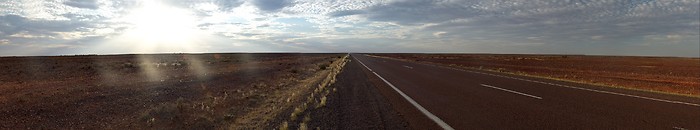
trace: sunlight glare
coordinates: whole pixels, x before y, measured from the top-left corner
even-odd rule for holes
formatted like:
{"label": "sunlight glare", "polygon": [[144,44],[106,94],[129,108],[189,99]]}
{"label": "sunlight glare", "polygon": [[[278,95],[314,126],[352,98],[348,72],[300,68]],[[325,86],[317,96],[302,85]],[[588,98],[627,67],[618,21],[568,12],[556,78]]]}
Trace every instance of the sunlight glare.
{"label": "sunlight glare", "polygon": [[197,41],[201,31],[196,28],[197,23],[195,17],[192,12],[182,9],[168,6],[157,1],[148,0],[143,2],[141,7],[133,10],[129,15],[125,17],[125,21],[133,25],[131,29],[125,32],[125,38],[135,42],[136,50],[149,52],[158,51],[191,51],[193,42]]}

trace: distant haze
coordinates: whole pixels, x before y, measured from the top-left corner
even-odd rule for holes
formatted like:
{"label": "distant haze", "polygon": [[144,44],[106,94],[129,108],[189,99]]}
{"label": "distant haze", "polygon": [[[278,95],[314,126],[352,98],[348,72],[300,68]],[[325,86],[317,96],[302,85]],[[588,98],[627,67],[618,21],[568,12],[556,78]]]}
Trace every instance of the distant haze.
{"label": "distant haze", "polygon": [[491,0],[295,0],[53,0],[5,0],[0,3],[0,56],[97,54],[219,52],[395,52],[502,53],[559,54],[620,55],[700,57],[700,0],[515,0],[511,1]]}

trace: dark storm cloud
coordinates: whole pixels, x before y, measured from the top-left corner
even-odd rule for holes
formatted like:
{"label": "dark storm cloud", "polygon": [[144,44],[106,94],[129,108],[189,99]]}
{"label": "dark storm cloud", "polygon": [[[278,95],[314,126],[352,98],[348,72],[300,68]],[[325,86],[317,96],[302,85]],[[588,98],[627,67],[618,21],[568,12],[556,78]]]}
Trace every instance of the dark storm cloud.
{"label": "dark storm cloud", "polygon": [[292,0],[254,0],[250,2],[259,9],[263,11],[270,12],[277,11],[285,7],[290,6],[294,3],[293,2]]}
{"label": "dark storm cloud", "polygon": [[71,0],[63,3],[63,4],[74,7],[81,8],[94,9],[98,9],[98,5],[97,0]]}

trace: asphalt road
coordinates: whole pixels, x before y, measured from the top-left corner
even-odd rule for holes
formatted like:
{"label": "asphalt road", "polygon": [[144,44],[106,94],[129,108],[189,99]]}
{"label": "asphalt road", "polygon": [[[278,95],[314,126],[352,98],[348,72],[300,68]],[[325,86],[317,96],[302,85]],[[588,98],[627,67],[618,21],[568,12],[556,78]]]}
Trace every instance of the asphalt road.
{"label": "asphalt road", "polygon": [[[383,87],[391,87],[404,99],[438,126],[447,129],[700,129],[700,99],[694,98],[627,90],[606,88],[596,86],[528,77],[473,70],[463,70],[384,58],[371,57],[360,54],[350,54],[363,67],[386,83]],[[411,125],[415,123],[407,119]]]}
{"label": "asphalt road", "polygon": [[[337,81],[330,87],[336,90],[328,96],[325,109],[319,109],[311,114],[313,120],[309,124],[310,128],[318,127],[320,129],[343,130],[373,130],[382,129],[399,130],[408,129],[408,123],[403,119],[409,117],[402,115],[393,108],[389,100],[384,97],[381,93],[380,87],[374,85],[370,78],[362,71],[363,66],[355,61],[350,60],[344,67],[343,70],[359,70],[357,71],[343,71],[337,75]],[[395,99],[399,102],[403,99]],[[420,113],[414,115],[422,116]],[[426,122],[431,123],[428,119]],[[412,106],[405,106],[409,108]]]}

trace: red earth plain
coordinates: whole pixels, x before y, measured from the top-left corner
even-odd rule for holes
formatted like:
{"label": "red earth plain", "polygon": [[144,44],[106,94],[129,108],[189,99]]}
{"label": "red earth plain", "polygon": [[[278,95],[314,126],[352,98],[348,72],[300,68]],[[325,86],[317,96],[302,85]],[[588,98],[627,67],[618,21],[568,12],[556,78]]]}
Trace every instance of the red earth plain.
{"label": "red earth plain", "polygon": [[328,81],[329,74],[340,67],[345,54],[320,54],[280,53],[278,54],[159,54],[137,55],[103,55],[24,57],[0,57],[0,64],[0,129],[178,129],[244,129],[277,127],[282,121],[276,119],[287,118],[296,106],[308,101],[308,97],[321,81]]}

